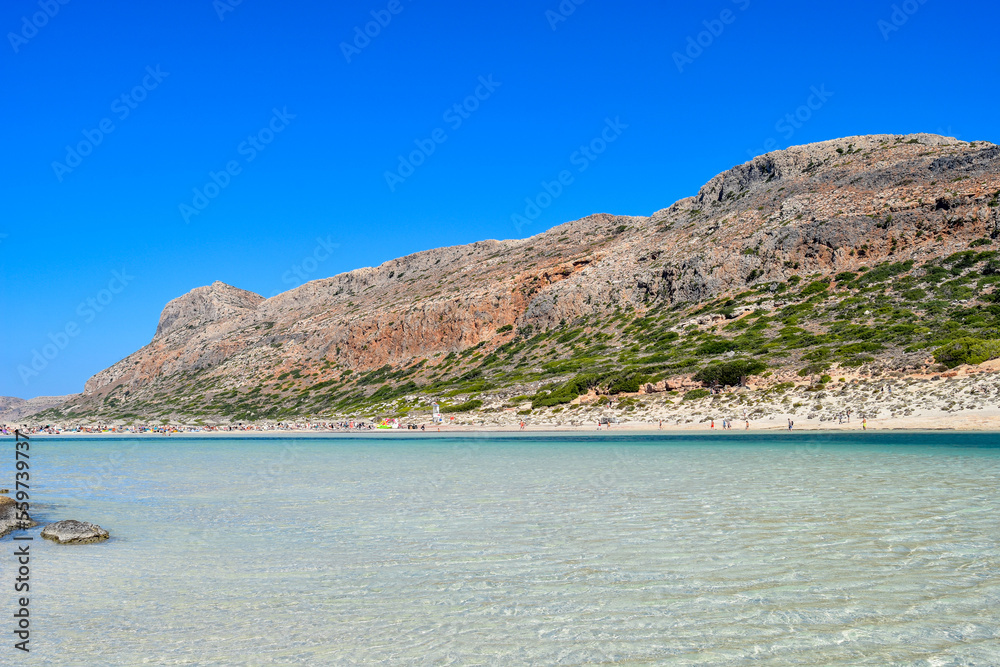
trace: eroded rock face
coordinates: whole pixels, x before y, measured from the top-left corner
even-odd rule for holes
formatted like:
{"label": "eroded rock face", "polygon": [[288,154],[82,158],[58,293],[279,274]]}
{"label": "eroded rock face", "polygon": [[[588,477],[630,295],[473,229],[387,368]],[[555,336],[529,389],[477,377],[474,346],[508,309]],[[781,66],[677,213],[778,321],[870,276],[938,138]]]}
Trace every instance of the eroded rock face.
{"label": "eroded rock face", "polygon": [[154,338],[154,342],[172,334],[177,338],[183,339],[213,323],[236,318],[254,311],[264,299],[260,295],[217,281],[211,285],[197,288],[185,295],[169,302],[163,311]]}
{"label": "eroded rock face", "polygon": [[88,380],[83,397],[67,403],[85,412],[113,400],[118,409],[176,396],[194,374],[204,381],[202,390],[218,392],[265,385],[294,370],[312,376],[312,382],[331,379],[346,369],[356,374],[389,365],[396,368],[427,361],[483,343],[485,353],[510,340],[519,327],[543,330],[582,316],[603,315],[622,309],[647,310],[703,301],[801,275],[853,271],[882,262],[922,261],[968,246],[973,239],[1000,235],[1000,148],[987,142],[963,142],[933,134],[850,137],[769,153],[719,174],[693,195],[647,217],[592,215],[522,240],[488,241],[427,251],[309,283],[269,299],[220,283],[200,288],[167,304],[152,343]]}
{"label": "eroded rock face", "polygon": [[16,502],[11,498],[4,496],[0,496],[0,538],[15,530],[30,528],[38,524],[29,518],[26,522],[23,517],[19,518],[19,514]]}
{"label": "eroded rock face", "polygon": [[46,539],[62,544],[85,544],[101,542],[109,539],[109,533],[99,526],[91,523],[72,520],[64,520],[46,526],[42,531],[41,536]]}

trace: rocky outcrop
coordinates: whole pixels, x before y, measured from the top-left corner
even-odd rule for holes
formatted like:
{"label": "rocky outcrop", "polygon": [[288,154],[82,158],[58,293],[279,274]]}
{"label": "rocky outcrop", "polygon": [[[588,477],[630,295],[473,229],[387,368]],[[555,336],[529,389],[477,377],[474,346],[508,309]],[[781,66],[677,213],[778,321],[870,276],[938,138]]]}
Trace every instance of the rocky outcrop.
{"label": "rocky outcrop", "polygon": [[109,532],[95,524],[73,520],[65,520],[45,526],[40,535],[44,538],[62,544],[85,544],[101,542],[109,539]]}
{"label": "rocky outcrop", "polygon": [[593,215],[521,240],[494,240],[422,252],[303,285],[269,299],[221,283],[199,288],[167,304],[151,344],[88,380],[82,398],[70,402],[78,412],[109,403],[121,408],[186,393],[198,377],[199,392],[227,392],[270,384],[294,371],[311,377],[310,383],[329,382],[389,365],[397,369],[441,359],[480,344],[486,353],[511,340],[517,330],[543,330],[587,315],[605,316],[619,310],[673,309],[786,281],[790,276],[829,275],[889,261],[921,261],[967,247],[973,239],[1000,236],[1000,148],[987,142],[968,143],[932,134],[851,137],[773,152],[727,170],[712,179],[697,193],[647,217]]}
{"label": "rocky outcrop", "polygon": [[4,496],[0,496],[0,538],[16,530],[25,529],[37,525],[27,514],[18,510],[16,502],[11,498]]}
{"label": "rocky outcrop", "polygon": [[172,335],[175,340],[182,340],[214,323],[236,318],[253,312],[265,298],[261,296],[218,281],[209,286],[196,288],[187,294],[168,303],[162,312],[153,342]]}

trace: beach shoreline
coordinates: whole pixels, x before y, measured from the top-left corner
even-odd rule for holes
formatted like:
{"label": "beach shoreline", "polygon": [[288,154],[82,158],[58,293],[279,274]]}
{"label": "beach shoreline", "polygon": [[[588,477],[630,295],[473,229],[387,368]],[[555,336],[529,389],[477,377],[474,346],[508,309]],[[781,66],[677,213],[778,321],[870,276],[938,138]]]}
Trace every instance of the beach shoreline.
{"label": "beach shoreline", "polygon": [[707,390],[692,400],[680,391],[603,395],[591,392],[563,405],[537,407],[529,397],[482,396],[483,407],[474,411],[446,413],[434,417],[429,410],[431,399],[414,411],[389,404],[377,404],[351,414],[295,416],[239,422],[230,418],[173,414],[159,419],[143,418],[124,419],[91,415],[69,416],[39,423],[1,424],[3,433],[12,434],[15,428],[28,435],[190,435],[242,436],[387,432],[439,433],[580,432],[606,430],[632,432],[712,432],[731,422],[731,431],[787,431],[791,421],[793,431],[862,431],[867,430],[1000,432],[1000,375],[990,362],[987,368],[967,369],[930,378],[904,377],[831,382],[827,386],[789,383],[730,388],[712,393]]}
{"label": "beach shoreline", "polygon": [[666,423],[632,422],[626,421],[608,426],[603,423],[599,430],[596,424],[526,424],[523,430],[518,423],[507,425],[448,424],[434,425],[424,422],[425,430],[406,428],[322,428],[296,427],[259,430],[208,430],[198,429],[163,432],[133,432],[125,431],[83,432],[67,430],[30,433],[31,437],[48,438],[115,439],[140,438],[234,438],[261,439],[291,437],[308,437],[394,435],[444,436],[462,434],[540,434],[620,433],[639,435],[672,434],[711,434],[717,432],[737,433],[782,432],[834,433],[879,431],[884,432],[1000,432],[1000,414],[954,416],[950,419],[928,418],[870,419],[865,428],[860,420],[842,424],[793,419],[793,429],[788,428],[787,417],[752,421],[748,429],[745,422],[734,421],[731,428],[724,430],[721,419],[704,423]]}

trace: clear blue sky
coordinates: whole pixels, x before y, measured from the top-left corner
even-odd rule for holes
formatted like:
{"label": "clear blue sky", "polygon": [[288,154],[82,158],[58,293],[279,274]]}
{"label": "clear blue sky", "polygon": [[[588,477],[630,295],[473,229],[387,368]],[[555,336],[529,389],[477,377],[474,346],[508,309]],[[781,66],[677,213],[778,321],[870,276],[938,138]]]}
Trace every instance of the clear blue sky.
{"label": "clear blue sky", "polygon": [[[90,376],[150,341],[163,304],[195,287],[219,280],[269,296],[301,283],[424,249],[490,238],[524,237],[592,212],[646,215],[696,191],[705,180],[771,145],[775,148],[856,134],[928,131],[1000,143],[997,118],[1000,53],[987,33],[1000,14],[996,3],[927,1],[815,3],[720,0],[690,3],[590,0],[579,3],[544,0],[480,3],[423,0],[314,2],[262,0],[181,0],[165,3],[8,0],[0,11],[4,144],[0,175],[0,305],[5,316],[0,351],[0,394],[24,397],[78,392]],[[530,224],[515,224],[511,218],[565,169],[574,179]],[[435,149],[412,174],[398,160],[429,140]],[[616,139],[592,160],[577,151],[603,134]],[[207,188],[215,198],[200,200],[211,171],[226,188]],[[367,27],[375,37],[353,41],[375,17],[388,25]],[[27,376],[35,351],[49,355]],[[181,204],[204,209],[184,219]],[[407,176],[387,184],[386,171]]]}

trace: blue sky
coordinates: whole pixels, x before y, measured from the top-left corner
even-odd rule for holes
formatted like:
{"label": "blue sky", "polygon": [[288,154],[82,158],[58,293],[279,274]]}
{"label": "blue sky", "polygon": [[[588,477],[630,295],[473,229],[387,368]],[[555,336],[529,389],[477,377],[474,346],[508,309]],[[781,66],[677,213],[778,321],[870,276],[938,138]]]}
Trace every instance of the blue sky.
{"label": "blue sky", "polygon": [[[0,163],[0,306],[5,316],[0,351],[0,394],[25,397],[82,391],[84,380],[150,341],[163,304],[195,287],[219,280],[269,296],[301,283],[433,247],[490,239],[523,237],[594,212],[646,215],[694,192],[713,175],[766,150],[855,134],[929,132],[1000,143],[996,112],[1000,54],[983,32],[1000,14],[996,3],[927,1],[814,3],[719,0],[689,3],[516,0],[500,3],[411,0],[346,0],[328,5],[290,0],[180,0],[169,3],[9,0],[0,11],[5,160]],[[566,169],[574,177],[546,208],[530,209],[525,198],[534,199]]]}

